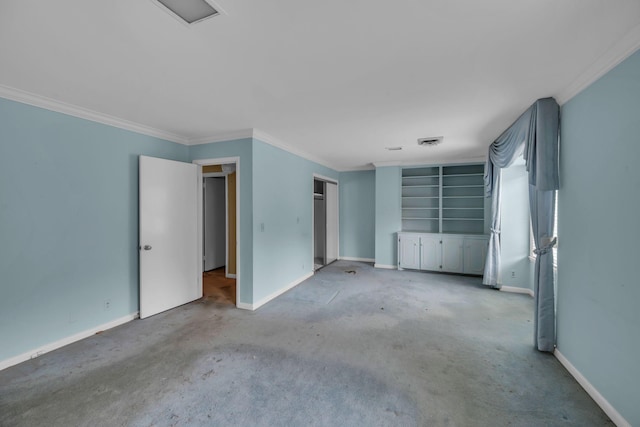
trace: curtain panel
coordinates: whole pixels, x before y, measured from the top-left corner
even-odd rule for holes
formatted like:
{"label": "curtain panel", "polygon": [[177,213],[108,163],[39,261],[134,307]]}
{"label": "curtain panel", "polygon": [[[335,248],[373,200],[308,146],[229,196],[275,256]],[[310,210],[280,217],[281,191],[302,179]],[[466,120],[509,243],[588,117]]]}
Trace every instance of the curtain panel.
{"label": "curtain panel", "polygon": [[534,280],[535,310],[534,322],[535,344],[540,351],[553,351],[555,344],[555,306],[552,249],[557,239],[552,235],[555,200],[555,191],[559,186],[559,107],[554,98],[544,98],[538,100],[490,145],[485,170],[485,197],[492,197],[491,230],[483,280],[484,285],[501,288],[500,266],[501,188],[501,169],[510,166],[519,155],[524,155],[529,181],[530,210],[536,257]]}

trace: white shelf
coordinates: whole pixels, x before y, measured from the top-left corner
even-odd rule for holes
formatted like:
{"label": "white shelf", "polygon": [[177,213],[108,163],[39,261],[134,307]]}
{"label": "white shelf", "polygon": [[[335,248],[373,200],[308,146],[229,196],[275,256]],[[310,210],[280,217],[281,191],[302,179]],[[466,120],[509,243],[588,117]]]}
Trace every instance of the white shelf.
{"label": "white shelf", "polygon": [[[433,233],[483,234],[484,228],[484,186],[484,164],[478,164],[434,166],[407,168],[402,170],[401,192],[402,196],[402,214],[407,215],[417,215],[417,217],[402,216],[403,231],[418,231]],[[446,215],[460,216],[464,215],[473,217],[451,218]]]}

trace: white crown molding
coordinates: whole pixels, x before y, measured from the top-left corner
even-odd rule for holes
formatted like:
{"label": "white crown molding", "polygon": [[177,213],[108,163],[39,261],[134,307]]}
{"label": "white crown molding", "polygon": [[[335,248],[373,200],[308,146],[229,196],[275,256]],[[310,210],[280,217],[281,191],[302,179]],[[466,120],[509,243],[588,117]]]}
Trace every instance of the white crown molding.
{"label": "white crown molding", "polygon": [[264,132],[257,129],[244,129],[239,131],[212,135],[211,136],[189,139],[186,145],[198,145],[242,139],[247,138],[253,138],[265,143],[281,149],[297,156],[329,168],[339,172],[340,170],[321,159],[311,155],[288,144]]}
{"label": "white crown molding", "polygon": [[187,141],[187,145],[191,146],[194,145],[200,145],[219,142],[238,140],[238,139],[253,138],[254,134],[254,129],[243,129],[242,130],[224,133],[217,134],[205,137],[191,138]]}
{"label": "white crown molding", "polygon": [[376,162],[370,163],[376,168],[380,167],[397,166],[407,167],[416,166],[429,166],[452,165],[460,165],[464,164],[473,163],[483,162],[486,160],[486,156],[483,155],[452,160],[451,159],[447,160],[421,161],[412,160],[408,161],[388,161]]}
{"label": "white crown molding", "polygon": [[398,166],[402,166],[404,162],[402,161],[382,161],[380,162],[373,162],[371,163],[375,168],[382,167]]}
{"label": "white crown molding", "polygon": [[558,103],[562,105],[567,102],[631,55],[640,48],[640,25],[636,25],[622,38],[616,42],[599,58],[593,63],[571,84],[566,88],[558,93],[555,97]]}
{"label": "white crown molding", "polygon": [[329,168],[336,171],[340,171],[337,168],[331,165],[324,160],[311,155],[305,152],[293,147],[278,139],[264,132],[257,129],[253,129],[253,137],[256,139],[273,146],[281,149],[310,161],[317,163],[321,165]]}
{"label": "white crown molding", "polygon": [[365,164],[367,165],[356,167],[349,167],[347,168],[335,169],[339,172],[349,172],[368,171],[375,170],[375,166],[372,164]]}
{"label": "white crown molding", "polygon": [[184,136],[136,123],[110,115],[98,112],[57,100],[0,84],[0,97],[52,111],[99,123],[118,128],[166,140],[186,145],[188,139]]}

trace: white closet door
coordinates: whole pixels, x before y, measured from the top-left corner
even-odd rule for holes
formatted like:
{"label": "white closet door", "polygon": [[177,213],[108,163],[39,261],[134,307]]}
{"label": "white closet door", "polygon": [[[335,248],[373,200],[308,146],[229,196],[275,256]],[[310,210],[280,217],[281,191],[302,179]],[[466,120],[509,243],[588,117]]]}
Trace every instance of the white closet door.
{"label": "white closet door", "polygon": [[328,264],[336,260],[339,255],[339,241],[338,237],[339,229],[338,193],[338,186],[334,183],[326,182],[325,190],[326,210],[326,263]]}
{"label": "white closet door", "polygon": [[195,300],[202,296],[201,274],[202,264],[201,251],[198,247],[198,200],[199,194],[198,165],[149,157],[139,156],[139,230],[140,260],[140,317],[144,318]]}

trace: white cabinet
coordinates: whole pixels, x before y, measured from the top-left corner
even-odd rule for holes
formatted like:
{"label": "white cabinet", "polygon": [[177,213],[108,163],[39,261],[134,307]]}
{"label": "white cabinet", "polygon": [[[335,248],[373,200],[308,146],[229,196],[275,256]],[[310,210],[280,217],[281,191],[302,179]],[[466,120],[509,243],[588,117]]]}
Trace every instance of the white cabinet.
{"label": "white cabinet", "polygon": [[418,268],[426,270],[439,270],[441,263],[441,245],[439,236],[432,234],[424,234],[420,236],[420,265]]}
{"label": "white cabinet", "polygon": [[398,244],[399,252],[399,256],[402,260],[402,268],[413,269],[420,269],[420,237],[417,235],[408,235],[402,238],[399,238]]}
{"label": "white cabinet", "polygon": [[413,269],[479,275],[483,275],[488,243],[488,237],[483,235],[459,235],[426,233],[398,232],[398,269]]}
{"label": "white cabinet", "polygon": [[441,271],[446,272],[452,272],[459,273],[463,272],[463,260],[464,236],[442,236],[442,260]]}
{"label": "white cabinet", "polygon": [[472,274],[483,275],[488,246],[488,242],[487,238],[467,237],[464,240],[464,266],[463,271],[467,274]]}

